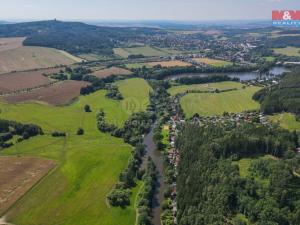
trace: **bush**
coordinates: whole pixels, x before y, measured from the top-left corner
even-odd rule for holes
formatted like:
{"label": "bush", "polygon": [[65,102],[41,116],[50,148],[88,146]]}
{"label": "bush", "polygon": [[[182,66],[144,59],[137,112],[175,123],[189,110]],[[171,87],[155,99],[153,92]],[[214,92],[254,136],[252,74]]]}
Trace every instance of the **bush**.
{"label": "bush", "polygon": [[57,131],[53,132],[51,135],[54,137],[65,137],[66,135],[66,133]]}
{"label": "bush", "polygon": [[84,133],[84,132],[83,128],[78,128],[77,133],[77,135],[83,135]]}
{"label": "bush", "polygon": [[89,105],[85,105],[84,107],[84,111],[87,112],[92,112],[90,106]]}
{"label": "bush", "polygon": [[124,206],[130,205],[130,199],[131,191],[127,189],[113,189],[109,194],[107,197],[108,201],[109,201],[110,205],[115,206],[126,207]]}

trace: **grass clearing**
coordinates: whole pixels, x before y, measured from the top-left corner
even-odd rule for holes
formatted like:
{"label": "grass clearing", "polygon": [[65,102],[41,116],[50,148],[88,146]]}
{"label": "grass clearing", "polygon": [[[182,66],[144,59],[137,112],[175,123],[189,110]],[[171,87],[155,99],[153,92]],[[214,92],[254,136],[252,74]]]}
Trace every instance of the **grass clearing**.
{"label": "grass clearing", "polygon": [[[106,114],[106,120],[121,127],[130,114],[123,106],[122,102],[105,98],[106,91],[102,90],[87,96],[81,96],[78,101],[69,106],[57,107],[32,103],[14,104],[0,103],[1,112],[0,117],[4,119],[16,120],[25,123],[33,123],[41,126],[47,134],[38,136],[17,144],[1,152],[0,155],[27,156],[41,157],[57,161],[58,167],[40,183],[32,189],[12,207],[7,216],[8,220],[15,224],[24,225],[38,224],[49,225],[57,224],[72,225],[76,224],[97,225],[114,225],[119,224],[130,225],[134,224],[136,214],[134,202],[140,184],[132,190],[131,205],[125,209],[109,207],[106,202],[106,196],[117,181],[121,171],[126,167],[132,147],[124,143],[122,139],[115,138],[110,135],[99,132],[96,126],[96,115],[99,109],[103,109]],[[139,79],[119,82],[125,102],[129,98],[142,99],[149,94],[145,88],[151,89],[144,80]],[[49,133],[56,130],[67,132],[67,137],[53,138]],[[136,84],[145,85],[137,92],[133,91],[131,96],[129,90],[134,90]],[[90,105],[92,112],[88,113],[84,112],[83,108],[86,103]],[[77,127],[82,127],[85,132],[82,136],[76,135]]]}
{"label": "grass clearing", "polygon": [[252,99],[252,95],[260,89],[259,87],[247,87],[247,88],[235,91],[226,92],[220,93],[192,93],[188,94],[181,98],[180,102],[183,110],[187,117],[192,117],[196,112],[200,115],[205,116],[221,115],[225,112],[233,113],[242,112],[242,111],[259,109],[259,104]]}
{"label": "grass clearing", "polygon": [[[259,159],[270,160],[276,160],[276,158],[274,156],[270,155],[263,155],[265,156],[260,156],[249,158],[243,158],[237,161],[235,161],[234,160],[233,165],[238,165],[240,174],[241,177],[244,178],[250,175],[250,173],[249,169],[252,162]],[[259,177],[255,177],[255,179],[259,182],[264,185],[268,185],[268,181],[269,182],[267,179],[263,179]]]}
{"label": "grass clearing", "polygon": [[181,93],[185,93],[185,92],[194,90],[201,91],[209,91],[217,89],[222,90],[232,89],[236,88],[237,89],[241,89],[244,85],[240,84],[242,83],[236,82],[227,81],[225,82],[220,82],[204,84],[185,85],[174,86],[169,89],[168,91],[171,95],[175,95]]}
{"label": "grass clearing", "polygon": [[164,125],[162,131],[162,137],[163,135],[162,143],[167,146],[169,145],[169,125]]}
{"label": "grass clearing", "polygon": [[277,123],[279,123],[280,126],[291,131],[297,130],[296,131],[300,132],[300,122],[297,121],[295,115],[294,115],[290,113],[281,113],[283,114],[279,114],[272,116],[268,117],[270,118],[272,122]]}
{"label": "grass clearing", "polygon": [[300,48],[288,46],[289,47],[283,48],[273,48],[274,53],[276,54],[280,54],[288,56],[300,56]]}
{"label": "grass clearing", "polygon": [[193,61],[200,63],[202,63],[213,66],[217,67],[221,67],[225,66],[232,65],[232,63],[227,61],[215,59],[207,58],[194,58]]}

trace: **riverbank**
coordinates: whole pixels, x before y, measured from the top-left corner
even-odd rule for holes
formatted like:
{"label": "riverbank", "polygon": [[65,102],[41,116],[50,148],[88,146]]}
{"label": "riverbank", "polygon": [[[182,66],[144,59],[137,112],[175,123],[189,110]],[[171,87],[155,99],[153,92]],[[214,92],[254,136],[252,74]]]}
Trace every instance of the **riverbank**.
{"label": "riverbank", "polygon": [[155,125],[154,125],[151,130],[144,138],[144,142],[146,153],[144,157],[143,162],[142,168],[144,168],[147,161],[148,157],[151,157],[156,167],[157,173],[157,179],[155,195],[154,196],[152,206],[152,216],[153,214],[152,221],[153,225],[160,225],[161,223],[160,217],[163,210],[162,209],[162,203],[164,199],[164,188],[165,186],[163,176],[163,155],[157,149],[155,144],[153,140],[153,130]]}

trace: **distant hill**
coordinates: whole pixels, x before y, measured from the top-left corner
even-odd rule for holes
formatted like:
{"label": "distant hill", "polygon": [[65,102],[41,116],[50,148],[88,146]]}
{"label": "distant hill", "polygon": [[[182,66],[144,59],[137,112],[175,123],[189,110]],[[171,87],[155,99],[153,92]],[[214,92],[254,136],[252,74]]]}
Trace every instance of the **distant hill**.
{"label": "distant hill", "polygon": [[256,93],[253,98],[261,103],[261,109],[264,113],[269,114],[281,112],[285,111],[297,114],[298,118],[300,118],[300,71],[296,71],[287,75],[282,79],[278,85],[274,86],[270,89],[269,88],[263,89]]}
{"label": "distant hill", "polygon": [[163,32],[159,29],[147,28],[123,28],[101,27],[78,22],[64,22],[54,20],[50,21],[45,21],[10,24],[0,24],[0,37],[27,37],[23,45],[32,46],[39,46],[56,48],[62,50],[64,50],[73,54],[92,53],[99,53],[108,55],[113,53],[112,48],[116,47],[121,43],[135,38],[138,36],[152,35]]}

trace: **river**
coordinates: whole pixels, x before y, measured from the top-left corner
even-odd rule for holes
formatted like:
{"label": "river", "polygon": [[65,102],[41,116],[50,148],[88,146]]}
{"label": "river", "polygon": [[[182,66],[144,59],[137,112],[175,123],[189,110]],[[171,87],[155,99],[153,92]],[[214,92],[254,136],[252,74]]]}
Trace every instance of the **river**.
{"label": "river", "polygon": [[273,67],[269,72],[270,75],[269,75],[267,74],[258,74],[260,73],[256,71],[248,72],[239,72],[231,73],[233,72],[225,73],[204,73],[184,74],[172,75],[165,78],[167,79],[171,79],[171,80],[184,77],[204,77],[214,75],[226,75],[232,78],[238,78],[242,81],[254,80],[260,77],[268,77],[271,75],[271,76],[277,76],[281,75],[285,72],[288,72],[289,70],[283,67],[278,67]]}
{"label": "river", "polygon": [[165,186],[163,178],[163,156],[160,151],[157,150],[155,144],[153,140],[153,126],[151,130],[144,138],[144,144],[146,148],[146,152],[143,163],[145,167],[148,157],[151,157],[156,167],[158,174],[157,180],[156,191],[153,201],[152,210],[152,216],[153,214],[152,223],[155,225],[161,225],[160,216],[162,212],[162,204],[161,204],[164,199],[164,188]]}

